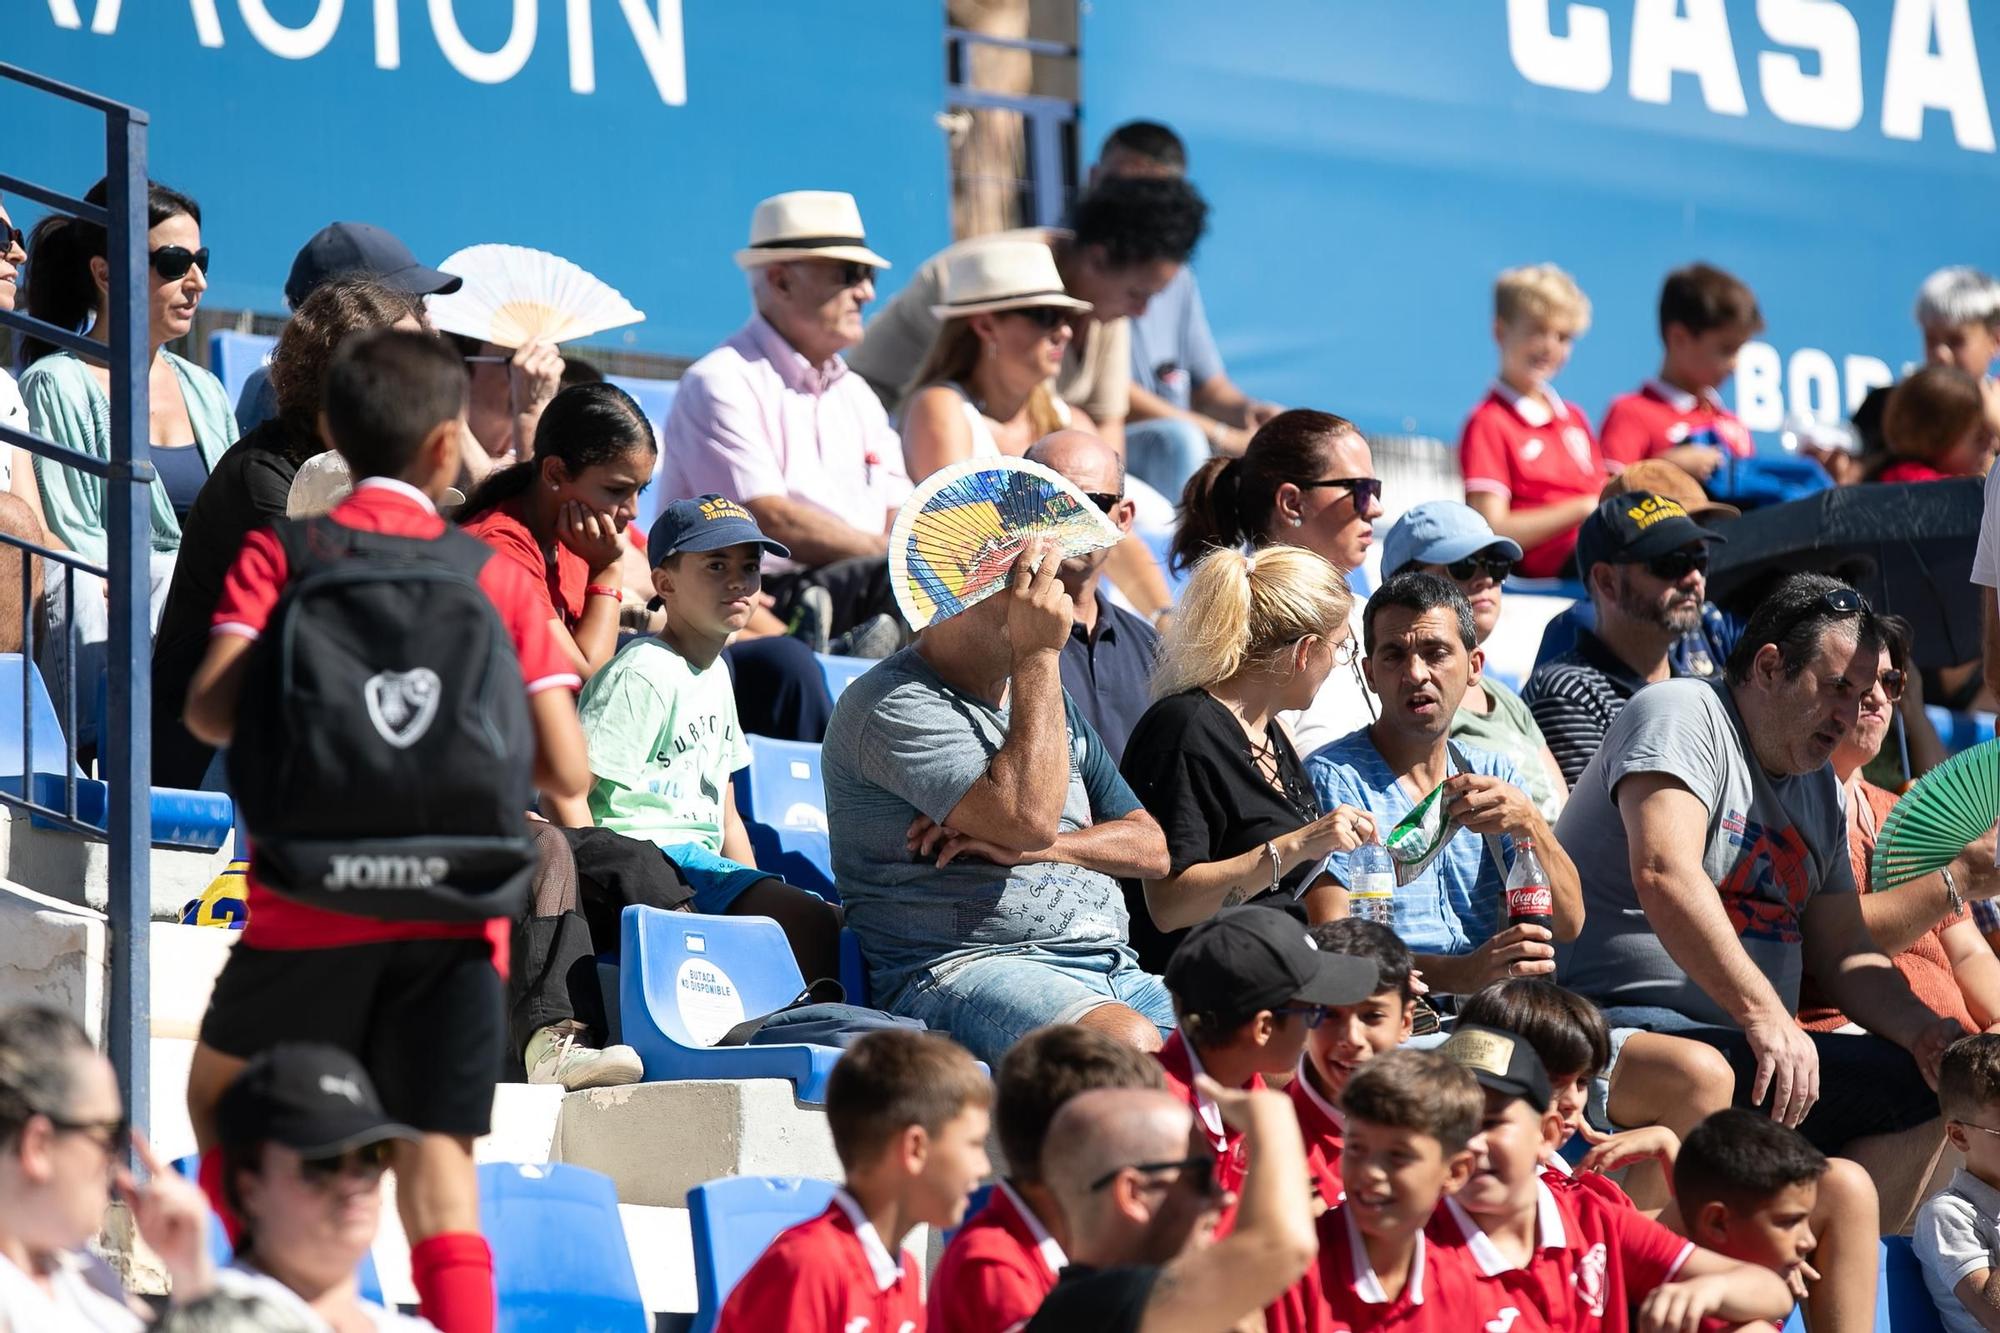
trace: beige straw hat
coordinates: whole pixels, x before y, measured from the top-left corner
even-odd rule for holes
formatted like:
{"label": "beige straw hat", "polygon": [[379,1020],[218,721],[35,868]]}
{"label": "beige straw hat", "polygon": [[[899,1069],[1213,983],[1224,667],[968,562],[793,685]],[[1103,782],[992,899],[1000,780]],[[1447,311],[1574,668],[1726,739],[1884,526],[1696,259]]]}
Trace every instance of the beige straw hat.
{"label": "beige straw hat", "polygon": [[1081,312],[1091,310],[1090,304],[1067,294],[1048,245],[1040,240],[996,239],[965,244],[948,255],[943,303],[932,307],[933,314],[943,319],[1015,309],[1057,307]]}
{"label": "beige straw hat", "polygon": [[861,263],[879,268],[890,268],[888,261],[867,247],[858,205],[850,194],[832,191],[795,191],[769,197],[758,204],[752,217],[748,247],[735,253],[736,263],[746,269],[768,264],[808,258],[820,258]]}

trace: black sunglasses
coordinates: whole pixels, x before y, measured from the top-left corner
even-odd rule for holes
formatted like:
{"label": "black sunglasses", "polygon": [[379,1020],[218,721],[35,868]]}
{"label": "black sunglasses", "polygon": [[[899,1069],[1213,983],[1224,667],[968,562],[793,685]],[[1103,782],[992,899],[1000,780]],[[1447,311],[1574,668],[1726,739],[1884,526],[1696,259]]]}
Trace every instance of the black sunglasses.
{"label": "black sunglasses", "polygon": [[1878,679],[1885,696],[1889,702],[1893,703],[1901,701],[1905,691],[1907,679],[1905,671],[1891,668],[1882,670],[1879,674]]}
{"label": "black sunglasses", "polygon": [[872,279],[876,273],[876,269],[871,265],[857,261],[846,261],[830,260],[831,271],[837,278],[842,288],[850,288]]}
{"label": "black sunglasses", "polygon": [[1383,482],[1377,477],[1327,479],[1296,483],[1300,490],[1309,490],[1332,487],[1346,488],[1350,491],[1357,512],[1364,513],[1383,495]]}
{"label": "black sunglasses", "polygon": [[1106,1187],[1126,1170],[1149,1174],[1173,1170],[1181,1173],[1180,1180],[1185,1182],[1201,1196],[1212,1197],[1220,1192],[1216,1179],[1216,1157],[1209,1154],[1202,1154],[1178,1160],[1140,1163],[1113,1169],[1092,1182],[1088,1189],[1093,1193]]}
{"label": "black sunglasses", "polygon": [[1027,321],[1043,332],[1048,333],[1070,322],[1074,317],[1075,312],[1065,307],[1049,306],[1040,306],[1014,309],[1008,312]]}
{"label": "black sunglasses", "polygon": [[1824,614],[1842,617],[1857,614],[1868,614],[1870,609],[1866,599],[1855,589],[1849,586],[1842,586],[1827,591],[1807,606],[1788,618],[1776,629],[1764,637],[1763,642],[1782,643],[1796,626],[1814,615]]}
{"label": "black sunglasses", "polygon": [[43,1114],[58,1132],[82,1134],[90,1138],[110,1157],[123,1157],[129,1151],[132,1140],[132,1131],[129,1119],[122,1116],[114,1119],[101,1121],[72,1121],[44,1112]]}
{"label": "black sunglasses", "polygon": [[302,1158],[299,1167],[301,1179],[311,1187],[323,1189],[340,1177],[351,1175],[367,1178],[378,1177],[389,1167],[392,1145],[386,1140],[353,1147],[341,1153],[324,1157]]}
{"label": "black sunglasses", "polygon": [[1444,566],[1451,577],[1458,582],[1469,582],[1482,572],[1496,583],[1503,582],[1511,575],[1516,566],[1516,561],[1508,556],[1477,553],[1462,559],[1450,562]]}
{"label": "black sunglasses", "polygon": [[1709,566],[1709,555],[1705,546],[1677,549],[1646,562],[1644,567],[1655,577],[1670,583],[1677,582],[1692,572],[1706,573]]}
{"label": "black sunglasses", "polygon": [[1098,492],[1085,492],[1086,497],[1103,512],[1108,514],[1119,504],[1123,502],[1123,496]]}
{"label": "black sunglasses", "polygon": [[182,278],[194,267],[200,267],[206,277],[210,268],[210,248],[205,246],[193,252],[182,246],[166,246],[151,250],[149,257],[152,268],[162,280],[171,281]]}
{"label": "black sunglasses", "polygon": [[25,248],[25,234],[6,219],[0,219],[0,255],[5,253],[16,247]]}

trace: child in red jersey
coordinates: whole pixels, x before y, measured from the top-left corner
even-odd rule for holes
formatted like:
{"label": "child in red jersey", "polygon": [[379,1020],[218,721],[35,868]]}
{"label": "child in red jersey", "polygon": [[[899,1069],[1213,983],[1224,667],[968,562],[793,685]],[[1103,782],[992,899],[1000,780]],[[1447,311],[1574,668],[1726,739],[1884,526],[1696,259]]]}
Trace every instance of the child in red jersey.
{"label": "child in red jersey", "polygon": [[1350,1077],[1376,1058],[1391,1051],[1411,1038],[1416,1010],[1412,955],[1406,945],[1386,925],[1350,917],[1317,925],[1309,933],[1321,952],[1358,957],[1375,965],[1375,991],[1355,1004],[1330,1006],[1317,1026],[1308,1029],[1304,1051],[1289,1089],[1312,1171],[1323,1203],[1330,1208],[1339,1202],[1343,1190],[1340,1165],[1345,1129],[1339,1101]]}
{"label": "child in red jersey", "polygon": [[1612,401],[1601,427],[1602,454],[1613,469],[1648,458],[1666,458],[1705,483],[1728,458],[1750,459],[1756,451],[1748,429],[1722,402],[1718,390],[1732,376],[1741,347],[1765,327],[1755,296],[1739,279],[1710,265],[1697,263],[1670,273],[1663,285],[1659,305],[1659,325],[1664,351],[1660,373],[1637,391]]}
{"label": "child in red jersey", "polygon": [[995,1123],[1009,1175],[995,1183],[987,1203],[955,1233],[933,1273],[927,1305],[929,1333],[1002,1333],[1032,1316],[1066,1264],[1067,1229],[1054,1191],[1043,1181],[1040,1164],[1043,1144],[1055,1113],[1075,1095],[1097,1088],[1163,1088],[1164,1078],[1158,1063],[1137,1049],[1088,1028],[1064,1024],[1038,1029],[1017,1042],[1000,1062],[995,1081]]}
{"label": "child in red jersey", "polygon": [[1537,1313],[1554,1333],[1617,1333],[1625,1329],[1689,1329],[1710,1318],[1736,1323],[1781,1319],[1791,1311],[1791,1295],[1777,1275],[1699,1248],[1630,1208],[1612,1207],[1591,1193],[1553,1191],[1542,1177],[1542,1157],[1564,1132],[1546,1070],[1525,1038],[1462,1022],[1440,1050],[1470,1071],[1485,1091],[1486,1110],[1472,1177],[1458,1195],[1448,1198],[1429,1228],[1433,1243],[1462,1249],[1478,1280]]}
{"label": "child in red jersey", "polygon": [[1467,501],[1497,533],[1524,548],[1518,571],[1529,577],[1561,577],[1568,571],[1578,526],[1594,509],[1607,471],[1585,413],[1561,399],[1551,385],[1568,362],[1574,341],[1589,328],[1591,304],[1570,275],[1550,263],[1503,271],[1496,283],[1493,334],[1501,356],[1498,374],[1486,397],[1472,411],[1462,429],[1459,454]]}
{"label": "child in red jersey", "polygon": [[[1311,1028],[1321,1023],[1333,1006],[1359,1004],[1376,988],[1376,968],[1364,960],[1319,949],[1296,919],[1280,909],[1254,905],[1226,909],[1190,930],[1170,960],[1163,978],[1176,1006],[1177,1029],[1157,1054],[1171,1092],[1191,1106],[1216,1155],[1218,1185],[1232,1194],[1241,1190],[1246,1165],[1241,1150],[1242,1135],[1226,1125],[1217,1108],[1194,1087],[1195,1076],[1205,1073],[1227,1089],[1262,1089],[1265,1077],[1287,1075],[1296,1068]],[[1234,1208],[1225,1208],[1218,1234],[1226,1233]]]}
{"label": "child in red jersey", "polygon": [[[386,920],[328,910],[284,897],[261,883],[254,856],[246,890],[251,917],[214,988],[189,1076],[188,1109],[201,1149],[214,1147],[216,1102],[250,1058],[282,1040],[320,1040],[348,1051],[368,1070],[390,1115],[420,1132],[418,1141],[394,1146],[398,1206],[410,1241],[413,1276],[424,1314],[447,1333],[487,1333],[495,1320],[491,1252],[480,1235],[472,1142],[489,1128],[494,1079],[507,1031],[502,984],[512,920],[466,921]],[[464,366],[433,337],[391,330],[349,341],[327,371],[322,422],[356,480],[354,492],[327,516],[342,527],[396,537],[439,540],[447,531],[434,506],[458,473],[467,394]],[[573,699],[579,677],[552,638],[534,579],[507,561],[489,558],[477,573],[520,662],[536,742],[535,783],[547,796],[580,795],[589,776]],[[225,579],[208,650],[190,686],[183,717],[191,732],[210,745],[227,746],[235,732],[251,650],[277,609],[292,575],[285,549],[271,529],[252,532]],[[220,1155],[204,1160],[204,1184],[220,1199]],[[329,773],[328,793],[337,792],[343,774]]]}
{"label": "child in red jersey", "polygon": [[963,1221],[970,1194],[990,1168],[985,1148],[993,1086],[968,1053],[940,1034],[894,1030],[870,1033],[849,1047],[835,1067],[826,1088],[826,1115],[847,1180],[825,1213],[781,1232],[729,1293],[716,1324],[717,1333],[914,1333],[925,1327],[922,1277],[916,1259],[901,1249],[905,1238],[918,1224],[950,1229]]}

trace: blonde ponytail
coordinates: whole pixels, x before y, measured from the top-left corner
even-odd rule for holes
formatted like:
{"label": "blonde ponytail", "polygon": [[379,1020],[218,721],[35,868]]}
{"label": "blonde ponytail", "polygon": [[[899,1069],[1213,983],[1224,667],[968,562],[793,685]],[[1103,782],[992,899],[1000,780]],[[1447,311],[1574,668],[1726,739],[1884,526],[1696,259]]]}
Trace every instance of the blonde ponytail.
{"label": "blonde ponytail", "polygon": [[1211,688],[1249,668],[1267,665],[1308,634],[1333,640],[1347,622],[1354,601],[1342,572],[1317,554],[1296,546],[1274,544],[1248,556],[1236,549],[1216,549],[1197,562],[1161,645],[1152,683],[1154,698],[1164,698],[1191,688]]}

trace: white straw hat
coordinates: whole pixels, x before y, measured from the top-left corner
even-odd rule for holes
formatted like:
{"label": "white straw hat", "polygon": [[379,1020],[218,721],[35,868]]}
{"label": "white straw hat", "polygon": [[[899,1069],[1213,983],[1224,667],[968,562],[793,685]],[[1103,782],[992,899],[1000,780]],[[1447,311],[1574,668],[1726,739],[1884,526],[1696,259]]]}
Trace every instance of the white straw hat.
{"label": "white straw hat", "polygon": [[[353,490],[350,469],[344,457],[336,451],[329,450],[308,458],[297,470],[287,496],[286,516],[296,518],[323,515],[343,501]],[[466,497],[456,488],[447,488],[438,506],[448,509],[464,504]]]}
{"label": "white straw hat", "polygon": [[753,213],[748,247],[735,253],[736,262],[743,268],[807,258],[822,258],[860,263],[880,268],[890,268],[888,261],[867,247],[859,209],[852,195],[843,192],[807,190],[784,193],[762,200]]}
{"label": "white straw hat", "polygon": [[932,307],[933,314],[943,319],[1015,309],[1057,307],[1081,312],[1091,310],[1090,304],[1067,294],[1048,245],[1040,240],[998,239],[964,244],[948,255],[943,303]]}

